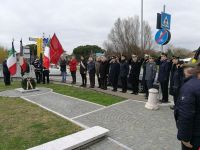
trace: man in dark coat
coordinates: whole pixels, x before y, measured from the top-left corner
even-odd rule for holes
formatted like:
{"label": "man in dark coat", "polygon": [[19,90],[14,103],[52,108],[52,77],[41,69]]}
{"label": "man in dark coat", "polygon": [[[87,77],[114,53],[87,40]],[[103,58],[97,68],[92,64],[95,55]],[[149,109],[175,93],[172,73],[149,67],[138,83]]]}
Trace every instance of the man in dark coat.
{"label": "man in dark coat", "polygon": [[120,77],[122,85],[122,92],[125,93],[127,92],[127,79],[129,72],[129,65],[127,61],[125,56],[122,55],[121,57],[120,68]]}
{"label": "man in dark coat", "polygon": [[82,79],[82,85],[80,86],[85,87],[86,87],[87,83],[87,76],[86,78],[87,72],[87,62],[83,56],[81,56],[80,68],[80,72]]}
{"label": "man in dark coat", "polygon": [[178,57],[173,56],[171,63],[172,65],[171,64],[170,78],[170,88],[169,93],[170,95],[174,95],[173,85],[174,83],[173,77],[174,79],[174,73],[176,72],[177,68],[177,66],[176,66],[178,62]]}
{"label": "man in dark coat", "polygon": [[113,89],[112,91],[116,92],[117,90],[118,85],[118,81],[120,70],[120,66],[118,57],[112,57],[114,58],[110,61],[110,65],[109,78],[111,85],[112,83]]}
{"label": "man in dark coat", "polygon": [[167,54],[163,53],[162,52],[161,59],[161,60],[159,68],[158,80],[161,86],[162,96],[162,100],[160,100],[160,102],[165,103],[169,102],[168,101],[168,95],[169,97],[168,90],[169,77],[170,73],[170,63],[167,58]]}
{"label": "man in dark coat", "polygon": [[100,80],[101,84],[100,85],[102,89],[107,90],[107,84],[109,69],[109,64],[105,56],[102,56],[101,58],[101,62],[99,70]]}
{"label": "man in dark coat", "polygon": [[98,86],[99,84],[98,88],[100,88],[100,78],[99,71],[101,62],[101,58],[99,57],[97,57],[95,63],[95,70],[98,82]]}
{"label": "man in dark coat", "polygon": [[149,60],[149,55],[145,54],[144,60],[142,65],[143,71],[142,84],[142,91],[140,92],[145,93],[148,91],[147,84],[145,79],[146,73],[146,66]]}
{"label": "man in dark coat", "polygon": [[[191,77],[185,82],[181,88],[179,97],[175,107],[175,117],[178,130],[177,138],[181,141],[182,145],[182,150],[199,150],[200,148],[200,63],[199,66],[195,68],[196,77]],[[184,73],[186,72],[184,69]]]}
{"label": "man in dark coat", "polygon": [[4,60],[3,63],[3,72],[4,78],[4,82],[6,86],[11,84],[10,75],[10,73],[7,66],[7,60]]}
{"label": "man in dark coat", "polygon": [[132,59],[130,61],[131,68],[130,72],[129,79],[132,85],[133,91],[131,94],[133,94],[138,95],[139,89],[139,78],[140,74],[141,66],[143,62],[143,61],[138,59],[138,56],[134,55],[132,55]]}
{"label": "man in dark coat", "polygon": [[90,83],[90,88],[94,88],[95,84],[95,63],[92,57],[89,57],[88,64],[87,66],[89,75]]}
{"label": "man in dark coat", "polygon": [[[183,63],[185,62],[181,61],[178,61],[177,65],[176,63],[176,68],[173,74],[173,78],[172,81],[173,79],[173,84],[171,88],[174,101],[174,105],[176,105],[176,102],[178,98],[180,89],[183,84],[184,78],[183,67]],[[169,107],[172,109],[174,109],[174,106]]]}

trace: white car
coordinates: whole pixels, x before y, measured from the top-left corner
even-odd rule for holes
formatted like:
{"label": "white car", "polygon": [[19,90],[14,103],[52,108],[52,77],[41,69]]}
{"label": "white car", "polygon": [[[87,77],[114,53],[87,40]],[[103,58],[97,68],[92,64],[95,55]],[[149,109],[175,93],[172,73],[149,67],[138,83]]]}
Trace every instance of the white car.
{"label": "white car", "polygon": [[50,75],[61,75],[60,66],[52,64],[50,64],[50,69],[49,67]]}
{"label": "white car", "polygon": [[[50,75],[60,76],[61,75],[60,66],[59,65],[51,64],[50,65],[50,69],[49,67]],[[68,67],[66,67],[67,75],[70,75],[70,72]]]}

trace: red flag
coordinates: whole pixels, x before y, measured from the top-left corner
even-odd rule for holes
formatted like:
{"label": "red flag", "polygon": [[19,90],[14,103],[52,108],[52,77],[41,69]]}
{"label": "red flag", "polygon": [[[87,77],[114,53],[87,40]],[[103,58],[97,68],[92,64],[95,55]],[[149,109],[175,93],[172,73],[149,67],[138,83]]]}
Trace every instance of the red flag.
{"label": "red flag", "polygon": [[56,64],[57,64],[59,60],[61,55],[62,55],[63,51],[62,45],[60,43],[56,35],[54,34],[50,42],[50,59],[51,63]]}

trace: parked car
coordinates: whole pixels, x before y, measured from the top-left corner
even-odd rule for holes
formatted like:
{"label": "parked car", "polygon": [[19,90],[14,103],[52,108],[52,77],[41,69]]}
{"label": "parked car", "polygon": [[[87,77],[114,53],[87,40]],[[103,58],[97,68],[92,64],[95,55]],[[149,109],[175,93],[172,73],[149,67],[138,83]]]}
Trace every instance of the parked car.
{"label": "parked car", "polygon": [[50,64],[50,69],[49,67],[50,75],[55,75],[60,76],[61,75],[60,66],[54,64]]}

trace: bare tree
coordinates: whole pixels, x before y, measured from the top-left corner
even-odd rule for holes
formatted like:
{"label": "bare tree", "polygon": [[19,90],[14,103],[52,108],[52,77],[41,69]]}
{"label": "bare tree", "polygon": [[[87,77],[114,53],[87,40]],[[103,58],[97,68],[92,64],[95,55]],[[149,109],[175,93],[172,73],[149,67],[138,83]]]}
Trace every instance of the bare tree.
{"label": "bare tree", "polygon": [[[118,18],[114,24],[114,26],[108,36],[108,40],[104,42],[104,46],[110,54],[112,51],[113,53],[117,53],[129,55],[134,54],[132,53],[139,55],[141,54],[140,47],[140,24],[139,17],[137,16],[133,17],[130,17],[126,19],[122,19]],[[145,43],[144,48],[147,49],[151,49],[153,44],[151,27],[149,25],[147,22],[145,22],[144,27]]]}
{"label": "bare tree", "polygon": [[152,31],[150,26],[148,22],[144,21],[144,47],[143,45],[145,51],[146,50],[151,50],[153,48],[153,44]]}
{"label": "bare tree", "polygon": [[139,18],[140,17],[136,16],[133,18],[122,19],[118,18],[114,25],[114,26],[111,30],[110,34],[108,36],[108,40],[104,42],[104,46],[107,50],[115,52],[122,54],[122,53],[127,54],[129,54],[134,53],[139,54],[139,41],[140,25]]}

